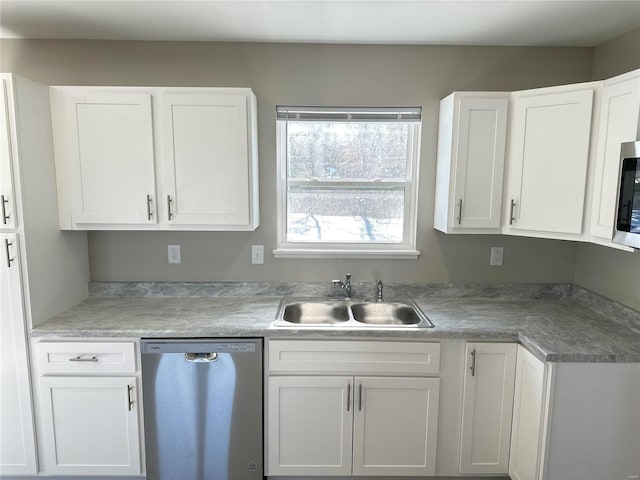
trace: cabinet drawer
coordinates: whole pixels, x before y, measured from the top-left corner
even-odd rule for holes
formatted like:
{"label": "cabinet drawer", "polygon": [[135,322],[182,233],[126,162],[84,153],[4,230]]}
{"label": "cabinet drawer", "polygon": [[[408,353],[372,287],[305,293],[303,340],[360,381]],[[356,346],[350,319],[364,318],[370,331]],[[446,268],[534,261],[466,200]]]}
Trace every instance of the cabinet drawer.
{"label": "cabinet drawer", "polygon": [[439,373],[440,343],[406,342],[339,341],[269,341],[269,371],[281,373],[290,372],[368,374],[428,374],[435,374]]}
{"label": "cabinet drawer", "polygon": [[53,374],[72,374],[76,373],[85,374],[89,373],[104,374],[130,374],[136,372],[135,347],[134,342],[41,342],[36,345],[36,361],[40,375]]}

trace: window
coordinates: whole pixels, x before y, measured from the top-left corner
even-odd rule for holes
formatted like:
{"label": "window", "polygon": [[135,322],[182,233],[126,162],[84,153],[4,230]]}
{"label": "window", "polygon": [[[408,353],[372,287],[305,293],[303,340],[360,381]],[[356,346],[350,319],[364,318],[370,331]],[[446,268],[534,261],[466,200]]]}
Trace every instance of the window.
{"label": "window", "polygon": [[288,107],[278,106],[277,111],[278,204],[278,248],[273,252],[277,257],[302,256],[401,257],[417,258],[415,239],[417,181],[421,108],[348,108]]}

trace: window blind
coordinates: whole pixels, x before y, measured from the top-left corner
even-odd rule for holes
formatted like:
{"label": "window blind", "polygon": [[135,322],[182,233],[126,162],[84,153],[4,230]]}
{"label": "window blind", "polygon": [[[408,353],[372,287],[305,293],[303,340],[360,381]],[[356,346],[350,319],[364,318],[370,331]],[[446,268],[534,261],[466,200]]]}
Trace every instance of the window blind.
{"label": "window blind", "polygon": [[421,107],[319,107],[277,106],[277,120],[282,121],[306,121],[347,122],[351,121],[364,122],[421,122]]}

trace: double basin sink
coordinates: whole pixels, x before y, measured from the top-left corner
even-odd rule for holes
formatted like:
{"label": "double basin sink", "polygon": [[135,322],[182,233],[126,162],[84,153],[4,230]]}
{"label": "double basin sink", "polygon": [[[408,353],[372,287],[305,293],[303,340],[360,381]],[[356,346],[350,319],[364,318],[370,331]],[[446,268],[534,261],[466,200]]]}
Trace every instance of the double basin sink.
{"label": "double basin sink", "polygon": [[351,300],[295,299],[284,298],[281,302],[273,326],[293,328],[306,327],[327,327],[340,328],[344,327],[367,328],[430,328],[435,327],[414,301],[371,302]]}

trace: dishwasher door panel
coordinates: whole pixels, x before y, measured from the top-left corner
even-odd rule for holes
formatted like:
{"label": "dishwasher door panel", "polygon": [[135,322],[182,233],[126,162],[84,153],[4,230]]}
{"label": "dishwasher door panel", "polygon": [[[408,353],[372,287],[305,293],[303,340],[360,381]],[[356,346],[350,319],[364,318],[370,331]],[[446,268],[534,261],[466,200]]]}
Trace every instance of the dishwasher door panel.
{"label": "dishwasher door panel", "polygon": [[[164,353],[144,353],[154,350],[143,344],[142,364],[147,468],[147,480],[201,479],[206,480],[249,480],[262,479],[262,357],[260,340],[242,340],[238,343],[216,341],[209,346],[205,343],[176,342],[170,344]],[[254,351],[245,351],[237,346],[255,345]]]}

